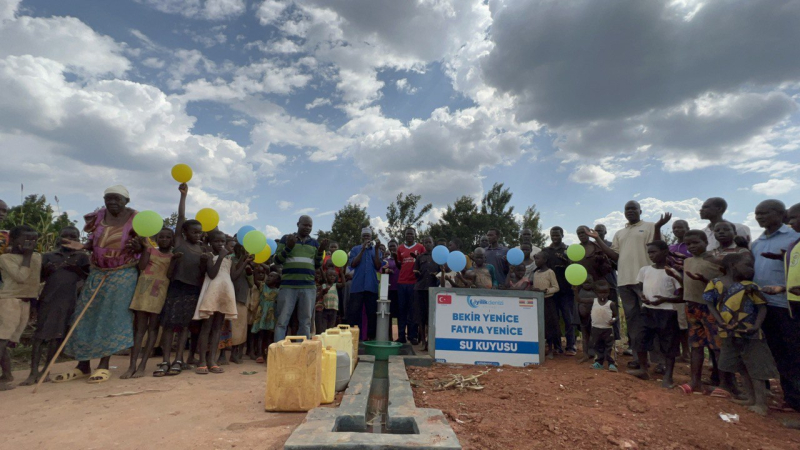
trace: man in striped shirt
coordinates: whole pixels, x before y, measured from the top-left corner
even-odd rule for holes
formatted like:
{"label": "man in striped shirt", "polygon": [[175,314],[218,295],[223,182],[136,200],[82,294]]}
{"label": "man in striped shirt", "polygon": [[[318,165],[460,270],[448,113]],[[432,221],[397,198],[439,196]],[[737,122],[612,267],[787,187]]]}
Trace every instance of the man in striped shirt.
{"label": "man in striped shirt", "polygon": [[311,326],[316,298],[315,269],[321,267],[323,253],[328,247],[328,239],[323,239],[321,244],[309,236],[313,227],[312,218],[304,214],[299,219],[297,224],[298,228],[297,233],[283,236],[279,241],[275,256],[275,261],[283,266],[281,285],[277,301],[277,322],[275,332],[275,342],[282,340],[286,337],[286,330],[295,308],[297,306],[299,326],[298,334],[311,338]]}

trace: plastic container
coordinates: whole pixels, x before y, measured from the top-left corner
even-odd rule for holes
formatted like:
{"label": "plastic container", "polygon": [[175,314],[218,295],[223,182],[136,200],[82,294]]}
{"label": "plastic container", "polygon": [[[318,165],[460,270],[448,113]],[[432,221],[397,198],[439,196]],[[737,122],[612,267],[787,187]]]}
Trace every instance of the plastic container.
{"label": "plastic container", "polygon": [[402,344],[397,342],[387,341],[365,341],[363,344],[365,348],[365,352],[370,355],[374,355],[376,361],[384,361],[388,360],[389,356],[398,354]]}
{"label": "plastic container", "polygon": [[353,352],[352,356],[353,360],[353,367],[358,362],[359,346],[359,340],[360,332],[358,326],[351,326],[350,329],[352,337],[353,345]]}
{"label": "plastic container", "polygon": [[328,404],[334,401],[337,376],[337,352],[332,347],[328,347],[322,350],[321,369],[321,404]]}
{"label": "plastic container", "polygon": [[319,335],[324,347],[331,347],[337,351],[341,351],[346,352],[351,359],[351,368],[350,373],[352,374],[354,367],[352,356],[352,341],[351,336],[344,335],[339,328],[329,328],[323,333]]}
{"label": "plastic container", "polygon": [[351,375],[350,370],[351,365],[349,356],[346,352],[340,351],[336,351],[336,373],[335,388],[337,392],[344,391],[349,383]]}
{"label": "plastic container", "polygon": [[320,405],[321,398],[321,391],[322,343],[317,340],[309,340],[304,336],[289,336],[284,340],[270,345],[268,349],[265,406],[266,411],[308,411]]}

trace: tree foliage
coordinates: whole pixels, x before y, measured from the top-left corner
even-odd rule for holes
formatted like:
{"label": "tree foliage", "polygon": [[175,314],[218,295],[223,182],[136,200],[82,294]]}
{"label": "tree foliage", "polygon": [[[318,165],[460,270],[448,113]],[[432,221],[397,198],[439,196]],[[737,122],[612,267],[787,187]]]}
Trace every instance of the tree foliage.
{"label": "tree foliage", "polygon": [[335,241],[339,243],[339,248],[346,251],[361,242],[361,232],[363,228],[369,226],[370,217],[367,213],[366,208],[351,204],[347,204],[335,214],[333,222],[330,231],[318,230],[318,239],[327,239]]}
{"label": "tree foliage", "polygon": [[423,224],[423,216],[432,210],[432,204],[428,203],[417,210],[422,196],[411,193],[405,196],[402,192],[397,195],[396,200],[388,205],[386,217],[388,224],[384,233],[382,230],[381,234],[386,240],[395,239],[402,242],[404,231],[407,227],[413,227],[419,231]]}
{"label": "tree foliage", "polygon": [[169,217],[164,218],[163,220],[164,226],[172,229],[176,231],[175,228],[177,224],[178,218],[178,213],[176,212],[172,212]]}
{"label": "tree foliage", "polygon": [[525,229],[530,229],[532,232],[532,244],[540,248],[544,248],[547,244],[548,237],[544,232],[543,234],[540,219],[540,215],[535,205],[532,205],[527,208],[519,225],[520,232]]}
{"label": "tree foliage", "polygon": [[535,246],[543,247],[546,243],[546,236],[541,232],[540,216],[534,205],[528,207],[522,217],[522,221],[517,221],[514,212],[514,207],[509,205],[513,194],[501,183],[496,183],[484,196],[478,205],[473,197],[463,196],[456,200],[452,205],[448,205],[440,220],[436,223],[430,223],[428,233],[436,238],[452,239],[457,236],[463,243],[462,251],[470,251],[478,246],[481,236],[485,235],[490,228],[498,228],[501,233],[500,242],[508,246],[518,246],[520,231],[525,228],[531,228],[533,237],[532,242]]}
{"label": "tree foliage", "polygon": [[22,204],[10,208],[7,216],[0,226],[0,229],[9,230],[16,226],[25,224],[36,230],[39,234],[39,238],[37,251],[42,252],[52,251],[56,247],[58,237],[62,229],[67,226],[74,226],[76,222],[70,221],[66,213],[56,214],[53,208],[47,201],[44,195],[31,194],[26,196]]}

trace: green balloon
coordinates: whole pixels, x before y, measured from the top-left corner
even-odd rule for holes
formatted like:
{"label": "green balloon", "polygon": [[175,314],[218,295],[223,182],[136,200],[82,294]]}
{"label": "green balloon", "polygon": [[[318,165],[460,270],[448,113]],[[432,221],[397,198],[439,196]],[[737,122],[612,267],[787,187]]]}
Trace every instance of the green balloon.
{"label": "green balloon", "polygon": [[164,226],[163,220],[159,214],[153,211],[148,210],[139,212],[134,217],[132,223],[133,228],[137,235],[148,238],[158,234]]}
{"label": "green balloon", "polygon": [[255,255],[262,251],[267,244],[267,239],[265,235],[261,232],[257,230],[250,230],[245,236],[243,240],[243,245],[246,251],[251,254]]}
{"label": "green balloon", "polygon": [[577,264],[570,264],[567,268],[565,274],[566,279],[571,285],[575,286],[580,285],[585,282],[587,276],[587,272],[584,266]]}
{"label": "green balloon", "polygon": [[568,257],[571,261],[576,262],[581,261],[585,256],[586,251],[584,247],[580,244],[573,244],[568,247],[566,252]]}
{"label": "green balloon", "polygon": [[347,264],[348,257],[347,253],[342,250],[337,250],[332,254],[331,259],[333,263],[336,267],[342,267]]}

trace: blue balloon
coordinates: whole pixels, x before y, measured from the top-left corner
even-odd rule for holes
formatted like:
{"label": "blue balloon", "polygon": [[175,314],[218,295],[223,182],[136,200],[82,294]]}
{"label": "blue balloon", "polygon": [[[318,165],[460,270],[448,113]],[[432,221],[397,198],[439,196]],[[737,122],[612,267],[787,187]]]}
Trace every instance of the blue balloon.
{"label": "blue balloon", "polygon": [[466,266],[466,257],[461,251],[455,251],[450,253],[447,259],[447,264],[449,269],[455,272],[461,272]]}
{"label": "blue balloon", "polygon": [[269,245],[271,249],[271,254],[275,254],[277,250],[277,244],[275,240],[273,239],[268,238],[267,241],[267,245]]}
{"label": "blue balloon", "polygon": [[244,245],[244,238],[247,233],[255,230],[254,226],[246,225],[244,226],[243,226],[237,231],[236,236],[237,240],[240,245]]}
{"label": "blue balloon", "polygon": [[448,259],[449,251],[446,247],[442,245],[438,245],[433,249],[432,254],[433,259],[435,263],[439,265],[443,265],[447,263]]}
{"label": "blue balloon", "polygon": [[524,260],[524,255],[521,249],[517,248],[513,248],[508,251],[507,256],[507,260],[510,265],[517,265],[521,264]]}

